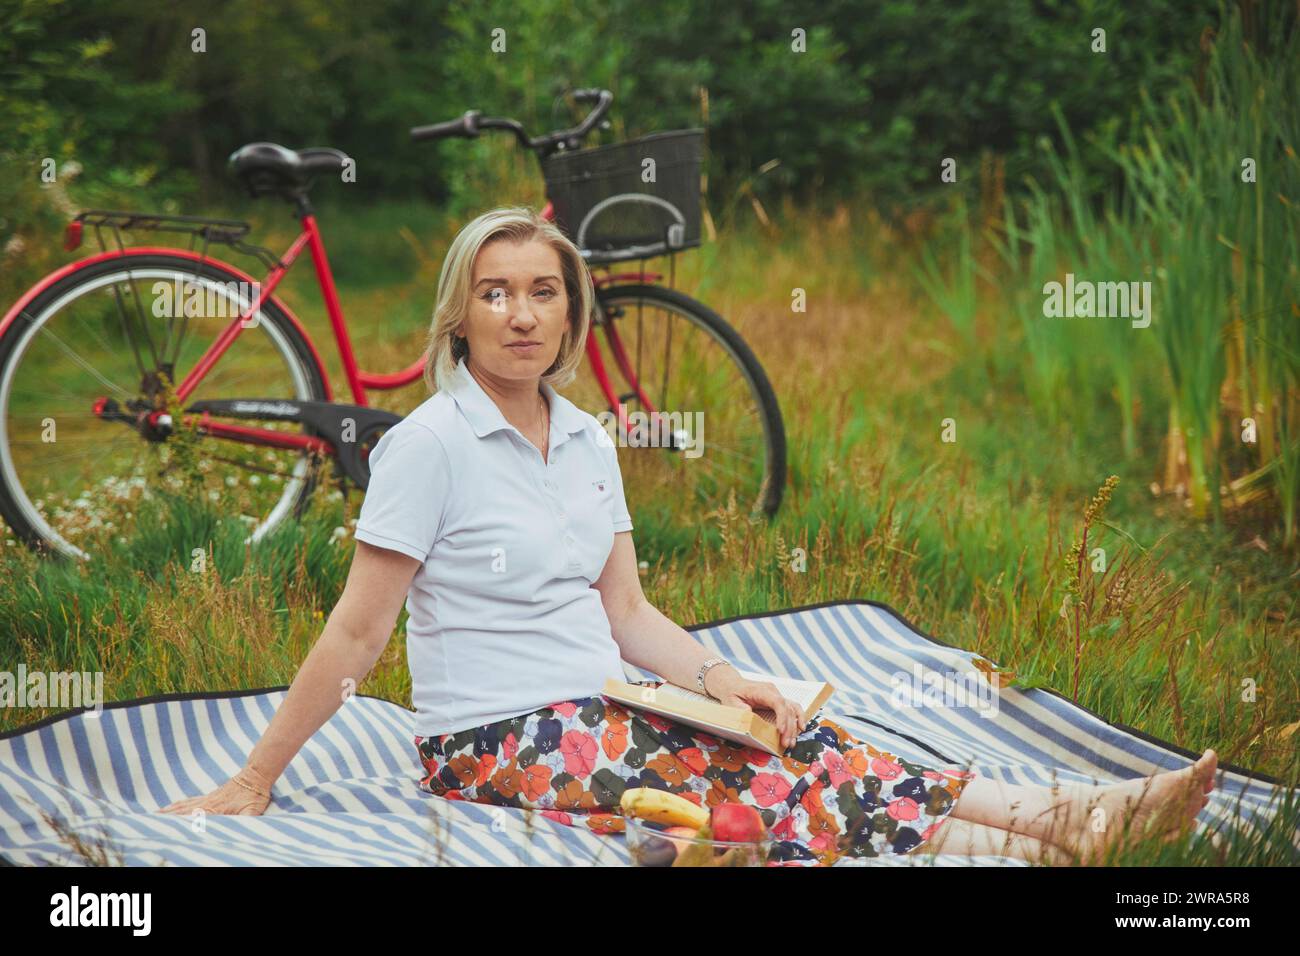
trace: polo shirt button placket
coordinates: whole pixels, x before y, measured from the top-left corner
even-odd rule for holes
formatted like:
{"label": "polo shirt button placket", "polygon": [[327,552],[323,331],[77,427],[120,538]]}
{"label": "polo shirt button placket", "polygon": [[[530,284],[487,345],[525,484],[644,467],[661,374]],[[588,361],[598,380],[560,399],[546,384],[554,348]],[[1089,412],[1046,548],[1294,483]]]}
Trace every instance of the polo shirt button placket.
{"label": "polo shirt button placket", "polygon": [[[558,486],[548,478],[544,480],[544,486],[550,490],[555,503],[555,512],[561,527],[565,532],[565,550],[567,558],[566,566],[569,570],[580,570],[581,564],[574,550],[575,539],[567,528],[567,514],[558,492]],[[554,449],[550,459],[547,463],[548,471],[554,464]]]}
{"label": "polo shirt button placket", "polygon": [[[567,515],[559,498],[558,487],[547,475],[553,472],[555,461],[555,449],[552,447],[551,453],[543,464],[542,469],[543,478],[542,485],[547,491],[552,501],[553,510],[562,529],[566,529],[566,523]],[[565,537],[566,566],[571,570],[576,570],[580,568],[581,564],[574,552],[573,547],[575,540],[566,530]],[[540,460],[540,450],[537,456]]]}
{"label": "polo shirt button placket", "polygon": [[565,531],[565,537],[567,561],[567,566],[571,569],[576,569],[580,567],[580,563],[574,551],[575,539],[572,534],[568,532],[567,526],[565,521],[566,517],[566,513],[562,510],[557,513],[562,527]]}
{"label": "polo shirt button placket", "polygon": [[551,460],[546,463],[546,468],[543,472],[543,486],[547,489],[554,504],[558,519],[563,523],[566,516],[561,503],[560,505],[557,493],[557,486],[546,475],[553,462],[553,451]]}

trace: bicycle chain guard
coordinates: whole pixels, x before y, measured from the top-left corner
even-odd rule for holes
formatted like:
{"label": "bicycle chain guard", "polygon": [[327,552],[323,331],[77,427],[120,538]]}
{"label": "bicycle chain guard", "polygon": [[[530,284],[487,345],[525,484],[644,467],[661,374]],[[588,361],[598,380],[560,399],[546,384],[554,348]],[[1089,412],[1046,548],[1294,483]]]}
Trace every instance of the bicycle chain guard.
{"label": "bicycle chain guard", "polygon": [[[225,417],[298,422],[311,426],[333,446],[335,459],[345,476],[363,490],[367,489],[370,474],[368,460],[363,462],[360,450],[376,432],[389,428],[401,421],[402,417],[390,412],[366,406],[320,401],[307,401],[292,399],[246,398],[240,399],[198,401],[187,407],[185,412],[208,413]],[[350,439],[344,440],[344,429],[350,429]]]}

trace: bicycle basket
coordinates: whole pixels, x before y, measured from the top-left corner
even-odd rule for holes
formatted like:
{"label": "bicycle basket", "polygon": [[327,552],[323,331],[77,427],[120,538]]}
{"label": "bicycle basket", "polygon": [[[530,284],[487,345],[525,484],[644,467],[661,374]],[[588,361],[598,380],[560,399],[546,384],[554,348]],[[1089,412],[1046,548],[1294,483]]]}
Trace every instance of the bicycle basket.
{"label": "bicycle basket", "polygon": [[[544,177],[557,222],[582,252],[588,262],[606,262],[653,256],[700,245],[700,172],[703,154],[703,130],[698,128],[652,134],[630,141],[593,148],[553,154],[543,162]],[[653,182],[643,181],[643,170],[654,169]]]}

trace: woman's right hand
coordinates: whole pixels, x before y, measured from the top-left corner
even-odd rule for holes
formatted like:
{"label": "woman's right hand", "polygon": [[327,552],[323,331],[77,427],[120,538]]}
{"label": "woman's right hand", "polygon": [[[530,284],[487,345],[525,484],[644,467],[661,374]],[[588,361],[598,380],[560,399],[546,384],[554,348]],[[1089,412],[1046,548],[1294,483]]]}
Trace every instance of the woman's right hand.
{"label": "woman's right hand", "polygon": [[209,813],[235,815],[261,815],[270,804],[270,797],[254,791],[270,792],[271,784],[265,777],[246,766],[227,782],[206,795],[179,800],[163,808],[160,812],[182,814],[189,814],[198,809]]}

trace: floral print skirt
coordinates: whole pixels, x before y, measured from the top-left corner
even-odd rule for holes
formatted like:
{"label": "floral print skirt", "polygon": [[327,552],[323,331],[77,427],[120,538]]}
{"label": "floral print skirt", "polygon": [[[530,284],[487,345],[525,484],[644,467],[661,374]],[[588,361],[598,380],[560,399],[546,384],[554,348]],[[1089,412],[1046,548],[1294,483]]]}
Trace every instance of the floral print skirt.
{"label": "floral print skirt", "polygon": [[445,798],[536,810],[551,820],[609,835],[624,832],[619,800],[626,787],[652,787],[676,793],[706,808],[721,802],[741,802],[757,807],[774,840],[767,863],[792,862],[798,865],[828,865],[840,858],[909,853],[933,837],[974,773],[956,767],[925,767],[872,747],[819,715],[802,729],[794,744],[781,757],[704,733],[695,728],[597,696],[552,703],[533,712],[454,733],[414,738],[424,771],[419,788]]}

